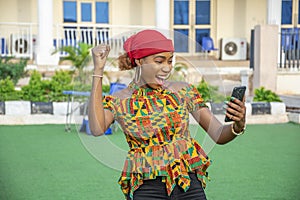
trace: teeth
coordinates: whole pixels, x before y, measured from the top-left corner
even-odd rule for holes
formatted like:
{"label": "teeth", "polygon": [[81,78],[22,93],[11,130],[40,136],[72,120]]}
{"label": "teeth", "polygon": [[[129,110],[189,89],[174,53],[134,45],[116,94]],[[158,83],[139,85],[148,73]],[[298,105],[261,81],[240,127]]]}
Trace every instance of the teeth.
{"label": "teeth", "polygon": [[164,80],[168,77],[163,76],[156,76],[160,79]]}

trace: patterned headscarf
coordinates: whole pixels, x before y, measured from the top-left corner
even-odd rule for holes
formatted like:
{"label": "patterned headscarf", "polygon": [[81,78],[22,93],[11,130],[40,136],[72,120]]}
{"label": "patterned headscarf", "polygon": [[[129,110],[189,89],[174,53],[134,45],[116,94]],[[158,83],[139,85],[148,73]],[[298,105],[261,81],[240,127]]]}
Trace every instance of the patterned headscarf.
{"label": "patterned headscarf", "polygon": [[174,47],[172,41],[173,40],[168,39],[162,34],[159,32],[155,30],[143,30],[134,35],[133,35],[125,41],[124,45],[124,49],[131,60],[132,66],[137,66],[133,59],[138,59],[151,55],[163,52],[174,52]]}

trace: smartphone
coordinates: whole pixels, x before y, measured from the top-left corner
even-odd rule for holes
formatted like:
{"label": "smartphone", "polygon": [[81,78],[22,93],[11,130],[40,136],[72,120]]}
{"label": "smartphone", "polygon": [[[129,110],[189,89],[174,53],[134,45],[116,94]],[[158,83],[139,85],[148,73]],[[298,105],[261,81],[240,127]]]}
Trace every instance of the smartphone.
{"label": "smartphone", "polygon": [[[241,101],[242,101],[245,94],[246,88],[246,86],[237,86],[239,87],[234,87],[232,92],[231,97],[234,97],[240,100]],[[228,122],[233,121],[233,120],[226,116],[225,118],[225,122]]]}

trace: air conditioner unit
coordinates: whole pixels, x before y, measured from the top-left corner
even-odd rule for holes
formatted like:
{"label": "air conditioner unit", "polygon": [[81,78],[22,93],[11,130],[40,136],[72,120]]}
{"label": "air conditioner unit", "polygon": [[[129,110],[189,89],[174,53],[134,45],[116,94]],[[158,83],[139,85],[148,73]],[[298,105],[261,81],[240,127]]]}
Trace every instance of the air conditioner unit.
{"label": "air conditioner unit", "polygon": [[10,48],[12,55],[15,55],[16,57],[29,56],[33,53],[33,48],[30,46],[33,45],[33,41],[35,37],[33,36],[31,37],[32,41],[30,41],[30,36],[28,35],[24,35],[12,34],[11,37],[11,43]]}
{"label": "air conditioner unit", "polygon": [[244,38],[223,38],[222,41],[221,60],[246,60],[247,58],[247,40]]}

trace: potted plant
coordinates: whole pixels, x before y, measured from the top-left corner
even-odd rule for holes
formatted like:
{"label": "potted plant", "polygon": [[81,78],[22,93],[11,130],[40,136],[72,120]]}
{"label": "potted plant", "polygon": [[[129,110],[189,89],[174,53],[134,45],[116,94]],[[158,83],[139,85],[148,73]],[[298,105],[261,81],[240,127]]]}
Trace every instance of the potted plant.
{"label": "potted plant", "polygon": [[282,101],[278,95],[270,90],[263,88],[265,87],[261,87],[254,90],[254,92],[253,103],[251,104],[252,108],[252,115],[268,114],[272,114],[271,109],[271,102],[282,102]]}

